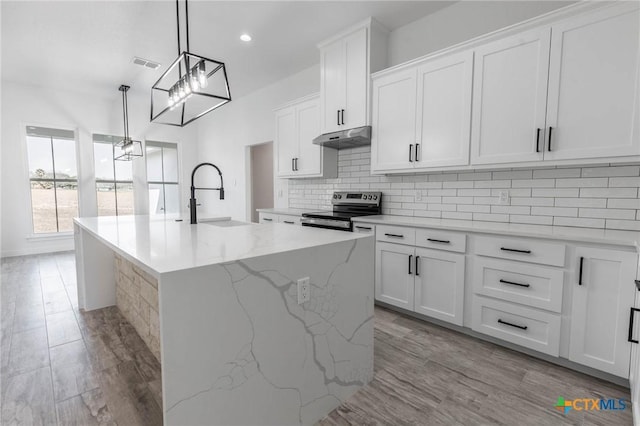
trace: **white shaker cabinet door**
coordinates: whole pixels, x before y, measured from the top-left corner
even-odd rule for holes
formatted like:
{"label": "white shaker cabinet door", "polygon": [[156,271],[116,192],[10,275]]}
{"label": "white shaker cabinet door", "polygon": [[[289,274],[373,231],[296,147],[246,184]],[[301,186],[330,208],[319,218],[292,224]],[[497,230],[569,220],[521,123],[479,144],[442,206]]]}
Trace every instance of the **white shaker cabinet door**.
{"label": "white shaker cabinet door", "polygon": [[473,55],[472,50],[441,59],[428,62],[418,68],[417,81],[417,145],[415,159],[415,168],[423,168],[443,166],[460,166],[469,164],[469,153],[471,110]]}
{"label": "white shaker cabinet door", "polygon": [[298,156],[298,145],[296,133],[296,112],[294,107],[276,111],[275,145],[277,150],[277,172],[279,177],[295,176],[293,160]]}
{"label": "white shaker cabinet door", "polygon": [[551,31],[548,27],[527,32],[482,46],[475,50],[472,127],[471,144],[471,164],[490,164],[535,161],[543,160],[545,119],[548,73],[550,38]]}
{"label": "white shaker cabinet door", "polygon": [[413,273],[414,263],[414,247],[388,243],[377,242],[376,249],[375,299],[380,301],[409,310],[413,310],[414,306],[414,277]]}
{"label": "white shaker cabinet door", "polygon": [[571,329],[569,347],[569,359],[581,364],[625,378],[629,377],[631,345],[628,340],[630,309],[633,305],[636,290],[634,282],[639,259],[636,253],[585,247],[577,247],[576,252],[576,263],[572,291]]}
{"label": "white shaker cabinet door", "polygon": [[422,249],[416,249],[415,272],[415,296],[414,311],[447,322],[462,326],[463,320],[464,283],[465,273],[465,255],[436,250]]}
{"label": "white shaker cabinet door", "polygon": [[545,152],[545,159],[569,159],[640,155],[639,118],[640,51],[639,47],[640,15],[637,2],[623,2],[622,6],[616,6],[594,13],[569,19],[552,27],[552,33],[547,120],[547,138],[551,127],[551,136]]}
{"label": "white shaker cabinet door", "polygon": [[319,123],[320,110],[319,109],[319,100],[316,98],[298,105],[296,109],[297,123],[298,157],[296,167],[296,176],[322,175],[322,148],[318,145],[312,143],[313,139],[320,134]]}
{"label": "white shaker cabinet door", "polygon": [[348,129],[364,126],[369,124],[369,107],[368,102],[369,98],[368,93],[370,77],[368,73],[368,28],[360,28],[352,34],[348,36],[344,39],[345,57],[345,102],[342,108],[344,112],[341,111],[341,130]]}
{"label": "white shaker cabinet door", "polygon": [[372,131],[371,172],[395,171],[413,169],[416,138],[415,132],[416,114],[416,68],[410,68],[378,78],[373,83]]}

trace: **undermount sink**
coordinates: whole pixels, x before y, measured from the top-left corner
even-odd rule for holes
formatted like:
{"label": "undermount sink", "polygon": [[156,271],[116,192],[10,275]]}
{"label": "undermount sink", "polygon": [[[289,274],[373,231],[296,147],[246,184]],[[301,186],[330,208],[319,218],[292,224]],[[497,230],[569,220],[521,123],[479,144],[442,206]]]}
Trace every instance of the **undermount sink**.
{"label": "undermount sink", "polygon": [[219,221],[209,221],[201,222],[201,223],[213,226],[222,227],[227,227],[246,226],[251,225],[251,223],[232,220],[221,220]]}

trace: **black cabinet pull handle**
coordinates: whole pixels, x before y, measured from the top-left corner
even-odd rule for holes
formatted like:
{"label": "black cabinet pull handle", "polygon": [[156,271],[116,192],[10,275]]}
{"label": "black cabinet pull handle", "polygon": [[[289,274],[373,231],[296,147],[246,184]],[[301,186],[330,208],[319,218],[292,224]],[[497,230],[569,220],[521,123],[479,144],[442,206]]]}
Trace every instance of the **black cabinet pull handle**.
{"label": "black cabinet pull handle", "polygon": [[628,342],[635,343],[640,343],[640,341],[633,339],[634,318],[634,315],[636,311],[640,311],[640,309],[639,309],[632,307],[631,306],[630,310],[629,332],[628,333]]}
{"label": "black cabinet pull handle", "polygon": [[346,124],[344,122],[344,115],[345,111],[343,108],[341,111],[341,125],[342,125]]}
{"label": "black cabinet pull handle", "polygon": [[503,247],[501,247],[500,250],[504,251],[520,253],[527,254],[531,254],[531,250],[526,250],[514,249]]}
{"label": "black cabinet pull handle", "polygon": [[443,240],[437,239],[427,238],[428,241],[433,242],[441,243],[445,244],[449,244],[451,242],[448,240]]}
{"label": "black cabinet pull handle", "polygon": [[582,285],[583,271],[584,256],[580,258],[579,271],[579,276],[578,285]]}
{"label": "black cabinet pull handle", "polygon": [[388,233],[383,234],[388,237],[400,238],[404,238],[405,237],[401,234],[396,234]]}
{"label": "black cabinet pull handle", "polygon": [[635,282],[636,288],[637,286],[638,291],[640,291],[640,280],[634,280]]}
{"label": "black cabinet pull handle", "polygon": [[299,171],[298,166],[298,162],[299,158],[295,158],[295,170],[298,171]]}
{"label": "black cabinet pull handle", "polygon": [[294,224],[294,222],[292,221],[285,221],[287,220],[283,221],[285,224]]}
{"label": "black cabinet pull handle", "polygon": [[274,219],[268,218],[263,218],[264,221],[268,221],[270,222]]}
{"label": "black cabinet pull handle", "polygon": [[335,137],[330,137],[329,140],[336,140],[340,138],[339,136],[333,136]]}
{"label": "black cabinet pull handle", "polygon": [[552,133],[552,129],[553,129],[550,125],[549,129],[548,140],[548,151],[550,152],[552,151],[551,144],[552,138],[551,140]]}
{"label": "black cabinet pull handle", "polygon": [[416,256],[415,259],[415,275],[418,276],[419,276],[419,262],[420,256]]}
{"label": "black cabinet pull handle", "polygon": [[354,226],[358,229],[367,230],[372,230],[372,228],[371,227],[361,226],[356,226],[358,225]]}
{"label": "black cabinet pull handle", "polygon": [[337,110],[337,124],[339,127],[340,123],[340,110]]}
{"label": "black cabinet pull handle", "polygon": [[537,153],[540,152],[539,145],[540,138],[541,128],[537,128],[536,137],[536,151]]}
{"label": "black cabinet pull handle", "polygon": [[419,154],[419,152],[420,144],[417,144],[416,142],[415,153],[415,162],[420,161]]}
{"label": "black cabinet pull handle", "polygon": [[294,161],[295,162],[294,158],[293,157],[291,160],[291,170],[294,171],[295,171]]}
{"label": "black cabinet pull handle", "polygon": [[410,144],[409,147],[409,162],[413,162],[413,144]]}
{"label": "black cabinet pull handle", "polygon": [[502,320],[503,319],[498,319],[498,323],[510,326],[516,328],[524,330],[528,330],[528,326],[522,326],[507,322]]}
{"label": "black cabinet pull handle", "polygon": [[413,255],[409,255],[408,262],[408,274],[411,275],[412,273],[411,267]]}
{"label": "black cabinet pull handle", "polygon": [[525,284],[509,281],[508,280],[500,279],[499,282],[501,283],[518,286],[522,287],[526,287],[526,288],[530,287],[530,284]]}

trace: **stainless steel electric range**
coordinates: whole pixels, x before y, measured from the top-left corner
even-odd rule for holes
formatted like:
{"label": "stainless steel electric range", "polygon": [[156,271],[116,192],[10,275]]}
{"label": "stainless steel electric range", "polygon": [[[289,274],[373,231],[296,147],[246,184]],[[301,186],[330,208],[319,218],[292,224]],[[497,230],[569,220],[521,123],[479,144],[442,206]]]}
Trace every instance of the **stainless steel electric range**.
{"label": "stainless steel electric range", "polygon": [[381,192],[334,192],[331,202],[333,207],[332,211],[323,211],[307,213],[302,214],[301,225],[306,226],[347,231],[353,231],[353,225],[351,219],[354,217],[370,215],[377,215],[381,214]]}

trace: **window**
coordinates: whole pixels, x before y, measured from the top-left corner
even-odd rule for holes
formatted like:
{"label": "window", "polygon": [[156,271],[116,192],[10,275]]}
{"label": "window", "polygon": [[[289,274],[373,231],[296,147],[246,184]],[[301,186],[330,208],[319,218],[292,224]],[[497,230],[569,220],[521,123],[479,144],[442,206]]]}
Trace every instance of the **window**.
{"label": "window", "polygon": [[98,216],[113,216],[130,215],[134,214],[133,174],[131,161],[118,161],[114,160],[114,144],[121,140],[123,137],[95,134],[93,135],[94,149],[94,155]]}
{"label": "window", "polygon": [[33,223],[33,232],[37,234],[46,233],[67,232],[73,230],[73,218],[78,216],[78,187],[76,153],[76,145],[73,131],[27,126],[27,146],[31,195],[31,204]]}
{"label": "window", "polygon": [[147,141],[146,147],[147,176],[149,192],[149,210],[150,214],[180,213],[180,207],[179,182],[177,144],[161,142]]}

